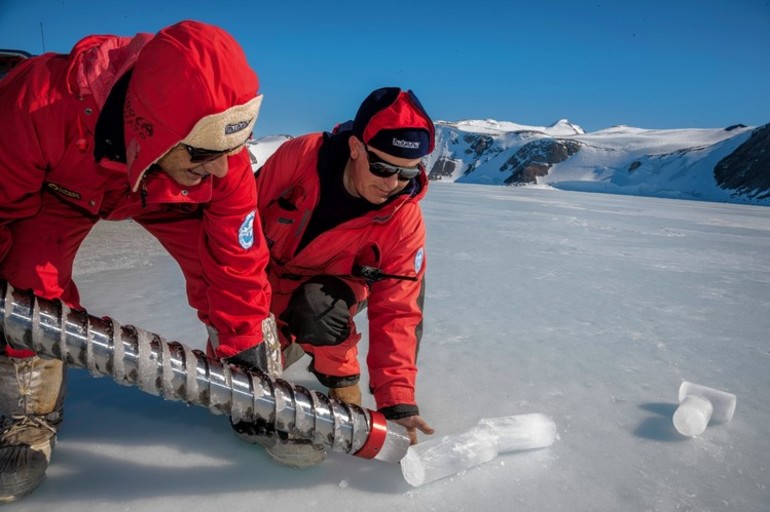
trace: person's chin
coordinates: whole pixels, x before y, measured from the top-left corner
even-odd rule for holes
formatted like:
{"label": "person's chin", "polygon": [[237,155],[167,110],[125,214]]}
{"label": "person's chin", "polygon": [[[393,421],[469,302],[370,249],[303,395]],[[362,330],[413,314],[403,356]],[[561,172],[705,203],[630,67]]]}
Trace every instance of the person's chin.
{"label": "person's chin", "polygon": [[371,193],[367,198],[368,201],[374,204],[380,204],[388,200],[391,194],[387,192],[377,189]]}
{"label": "person's chin", "polygon": [[203,181],[204,177],[194,173],[189,172],[185,178],[184,182],[185,181],[184,185],[189,186],[194,186],[198,185]]}

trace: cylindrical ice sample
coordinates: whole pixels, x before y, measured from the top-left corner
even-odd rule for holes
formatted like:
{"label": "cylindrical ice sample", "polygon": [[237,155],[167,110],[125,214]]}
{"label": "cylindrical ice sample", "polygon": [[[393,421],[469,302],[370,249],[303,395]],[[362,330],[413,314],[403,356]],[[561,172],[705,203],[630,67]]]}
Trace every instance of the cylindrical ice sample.
{"label": "cylindrical ice sample", "polygon": [[684,435],[692,437],[697,436],[704,432],[711,418],[714,409],[711,402],[707,399],[700,396],[692,395],[685,397],[673,415],[673,423],[678,432]]}
{"label": "cylindrical ice sample", "polygon": [[687,396],[699,396],[704,398],[711,402],[713,409],[712,419],[716,422],[726,423],[730,421],[734,414],[737,400],[736,395],[715,389],[685,381],[683,381],[679,389],[678,399],[681,404]]}
{"label": "cylindrical ice sample", "polygon": [[517,415],[502,417],[481,419],[477,424],[490,426],[497,438],[498,451],[502,453],[510,451],[540,448],[550,446],[554,441],[556,434],[556,426],[551,418],[543,414],[534,413],[532,414]]}
{"label": "cylindrical ice sample", "polygon": [[479,420],[478,424],[465,433],[445,436],[418,444],[410,447],[401,463],[402,472],[407,482],[416,487],[451,475],[480,464],[493,460],[500,452],[539,448],[551,445],[555,438],[556,430],[554,422],[546,416],[541,414],[523,415]]}

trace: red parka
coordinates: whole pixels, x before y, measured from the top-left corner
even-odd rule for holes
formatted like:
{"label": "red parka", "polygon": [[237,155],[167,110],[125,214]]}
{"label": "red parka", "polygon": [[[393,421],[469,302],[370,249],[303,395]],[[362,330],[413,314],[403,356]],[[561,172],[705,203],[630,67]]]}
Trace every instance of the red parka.
{"label": "red parka", "polygon": [[[129,148],[128,164],[94,157],[96,123],[114,84],[135,65],[142,50],[156,36],[141,33],[134,37],[90,36],[79,42],[68,55],[49,53],[26,61],[0,82],[0,278],[49,298],[60,298],[77,307],[79,298],[71,279],[72,258],[95,221],[133,219],[154,234],[180,265],[185,276],[189,303],[197,310],[200,318],[219,332],[218,356],[230,356],[262,341],[261,321],[269,314],[269,286],[264,273],[269,254],[261,236],[251,169],[246,149],[228,159],[229,173],[221,179],[211,176],[192,188],[180,185],[163,172],[147,172],[149,167],[192,130],[195,120],[218,111],[222,104],[238,104],[257,95],[258,82],[241,53],[225,64],[205,62],[162,62],[164,51],[151,65],[189,72],[191,76],[213,74],[212,67],[238,64],[243,77],[232,80],[240,97],[208,85],[207,99],[181,107],[172,99],[178,84],[165,82],[159,75],[154,99],[167,125],[146,128],[148,114],[138,118],[139,104],[132,114],[133,127],[153,139],[129,140],[131,129],[126,126],[126,144]],[[202,23],[184,22],[165,30],[171,39],[196,38],[241,51],[223,31]],[[226,79],[221,76],[208,76],[195,84],[215,84]],[[134,103],[148,99],[146,93],[135,91]]]}
{"label": "red parka", "polygon": [[[414,195],[403,194],[382,208],[346,222],[319,235],[297,253],[310,216],[319,201],[318,153],[324,134],[316,133],[299,137],[286,142],[268,159],[257,175],[258,205],[266,240],[270,248],[269,278],[272,289],[272,310],[277,319],[286,308],[294,290],[312,275],[331,275],[343,278],[354,292],[358,301],[368,300],[369,348],[367,359],[370,382],[378,408],[415,404],[416,360],[422,321],[422,293],[425,268],[425,229],[419,202],[427,190],[427,179],[424,173],[419,177],[419,192]],[[315,371],[331,376],[348,376],[360,373],[357,358],[357,344],[361,335],[354,332],[349,339],[337,346],[315,347],[303,344],[305,351],[313,354]],[[369,284],[353,275],[356,266],[373,266],[388,274],[413,277],[415,281],[388,278]],[[293,342],[282,335],[283,345]],[[278,319],[280,333],[284,324]]]}

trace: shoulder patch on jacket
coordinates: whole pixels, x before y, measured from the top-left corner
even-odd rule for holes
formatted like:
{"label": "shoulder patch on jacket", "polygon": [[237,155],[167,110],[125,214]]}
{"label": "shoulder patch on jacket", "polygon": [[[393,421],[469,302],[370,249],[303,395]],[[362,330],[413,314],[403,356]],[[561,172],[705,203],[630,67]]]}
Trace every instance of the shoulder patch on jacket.
{"label": "shoulder patch on jacket", "polygon": [[414,263],[415,273],[419,273],[422,268],[424,261],[424,250],[421,246],[415,254]]}
{"label": "shoulder patch on jacket", "polygon": [[243,249],[248,249],[252,247],[254,243],[254,230],[253,230],[255,215],[256,211],[252,211],[247,215],[239,229],[238,238],[239,243]]}

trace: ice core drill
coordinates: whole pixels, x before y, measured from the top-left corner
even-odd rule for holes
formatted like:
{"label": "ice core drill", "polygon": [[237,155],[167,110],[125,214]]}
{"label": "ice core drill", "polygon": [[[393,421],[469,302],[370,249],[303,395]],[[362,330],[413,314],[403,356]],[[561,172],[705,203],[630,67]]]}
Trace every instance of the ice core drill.
{"label": "ice core drill", "polygon": [[128,325],[123,326],[109,317],[98,318],[83,311],[73,310],[58,300],[42,299],[29,292],[18,291],[4,281],[0,281],[0,332],[13,347],[32,349],[42,357],[59,359],[72,366],[89,370],[93,376],[110,376],[121,385],[138,387],[146,393],[209,408],[211,412],[262,423],[299,440],[308,440],[334,450],[362,457],[397,463],[404,457],[409,446],[409,439],[405,427],[386,420],[381,413],[345,403],[280,379],[272,379],[259,371],[249,372],[237,367],[226,365],[178,342],[168,342],[156,334]]}

